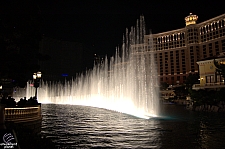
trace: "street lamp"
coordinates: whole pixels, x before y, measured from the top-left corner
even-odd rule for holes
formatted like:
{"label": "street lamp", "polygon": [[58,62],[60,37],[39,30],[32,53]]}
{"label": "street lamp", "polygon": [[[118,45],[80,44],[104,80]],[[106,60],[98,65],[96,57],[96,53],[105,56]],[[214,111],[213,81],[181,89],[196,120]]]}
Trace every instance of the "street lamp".
{"label": "street lamp", "polygon": [[35,96],[37,100],[37,88],[39,87],[41,76],[42,75],[40,71],[38,71],[38,72],[33,74],[34,85],[35,89]]}

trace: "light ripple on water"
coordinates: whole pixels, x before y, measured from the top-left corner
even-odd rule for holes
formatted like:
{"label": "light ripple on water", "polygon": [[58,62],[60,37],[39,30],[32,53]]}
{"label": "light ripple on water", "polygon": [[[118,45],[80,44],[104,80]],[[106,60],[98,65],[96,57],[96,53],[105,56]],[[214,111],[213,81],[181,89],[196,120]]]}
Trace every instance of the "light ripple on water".
{"label": "light ripple on water", "polygon": [[[211,114],[191,113],[181,108],[183,107],[164,106],[170,110],[162,112],[162,117],[147,120],[124,114],[112,111],[89,107],[64,105],[42,105],[43,122],[42,129],[42,134],[53,140],[59,148],[224,148],[223,138],[225,137],[225,119],[223,115]],[[167,117],[165,113],[170,114]]]}
{"label": "light ripple on water", "polygon": [[[100,109],[89,107],[82,107],[87,109],[87,111],[79,110],[80,106],[75,106],[70,110],[74,110],[74,114],[69,115],[61,108],[54,108],[52,112],[56,115],[49,114],[50,111],[44,111],[47,110],[52,110],[47,108],[42,110],[43,116],[44,114],[43,121],[42,133],[47,135],[50,130],[52,135],[48,135],[53,141],[60,146],[64,146],[66,143],[69,147],[76,145],[81,147],[83,144],[83,147],[107,147],[111,148],[114,147],[125,146],[128,148],[134,147],[137,142],[145,143],[149,142],[149,133],[145,132],[155,128],[150,126],[151,122],[146,120],[141,119],[131,116],[120,113],[107,110]],[[147,124],[140,126],[148,121],[148,128],[145,128]],[[53,136],[54,132],[56,135],[60,135],[60,138]],[[42,105],[43,108],[50,105]],[[58,107],[59,105],[51,105],[54,106]],[[60,105],[62,106],[67,106],[65,105]]]}

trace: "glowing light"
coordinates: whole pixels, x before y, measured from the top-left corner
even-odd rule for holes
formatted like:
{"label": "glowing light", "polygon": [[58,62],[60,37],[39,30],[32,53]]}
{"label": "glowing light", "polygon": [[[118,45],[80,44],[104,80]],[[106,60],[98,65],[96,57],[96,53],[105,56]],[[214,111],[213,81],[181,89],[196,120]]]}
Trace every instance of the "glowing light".
{"label": "glowing light", "polygon": [[[42,82],[39,88],[38,97],[39,102],[44,103],[68,104],[75,105],[83,105],[107,109],[132,115],[143,118],[147,118],[157,116],[159,111],[159,104],[158,89],[157,70],[154,58],[153,48],[150,49],[149,55],[146,59],[145,55],[147,49],[142,47],[143,43],[132,43],[133,46],[130,46],[129,39],[123,43],[122,50],[122,56],[119,55],[120,52],[116,51],[116,55],[109,60],[109,63],[107,58],[99,65],[95,66],[92,71],[87,72],[85,75],[81,75],[74,80],[72,80],[62,83],[52,83]],[[27,84],[26,93],[21,94],[22,98],[23,96],[29,97],[34,94],[34,89]],[[130,38],[140,39],[139,36],[145,36],[141,34],[137,37],[130,32]],[[150,35],[148,44],[152,47],[153,36]],[[140,48],[138,51],[138,56],[135,51],[137,44]],[[164,36],[162,42],[165,42]],[[17,95],[19,95],[19,91],[17,91]],[[140,30],[144,30],[141,27]]]}
{"label": "glowing light", "polygon": [[196,15],[192,15],[192,14],[191,12],[189,16],[185,17],[186,25],[187,26],[192,24],[196,24],[196,22],[198,18],[198,16]]}

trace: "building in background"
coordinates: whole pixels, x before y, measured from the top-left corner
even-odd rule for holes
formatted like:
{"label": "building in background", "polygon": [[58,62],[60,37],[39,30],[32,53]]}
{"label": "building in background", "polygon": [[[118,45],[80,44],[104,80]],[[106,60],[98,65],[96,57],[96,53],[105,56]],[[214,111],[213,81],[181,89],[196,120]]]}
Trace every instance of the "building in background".
{"label": "building in background", "polygon": [[151,51],[149,47],[153,44],[153,50],[157,64],[158,73],[160,82],[165,82],[171,85],[178,84],[183,84],[190,73],[199,73],[198,66],[196,62],[200,60],[205,58],[214,56],[219,55],[219,53],[225,52],[225,14],[216,17],[206,21],[199,23],[197,23],[198,16],[191,14],[185,18],[186,26],[183,28],[166,32],[159,33],[150,35],[145,35],[144,40],[144,45],[139,45],[147,47],[146,55],[150,55]]}
{"label": "building in background", "polygon": [[[225,52],[225,14],[216,17],[197,24],[198,16],[191,14],[184,18],[186,26],[180,29],[154,34],[144,35],[144,44],[138,44],[133,46],[136,51],[141,48],[145,48],[145,56],[149,58],[152,51],[156,60],[156,64],[160,83],[161,82],[165,82],[171,85],[183,84],[186,80],[190,73],[192,74],[199,73],[199,69],[196,62],[206,58],[219,55],[219,53]],[[88,67],[101,62],[102,58],[105,59],[101,56],[97,55],[87,50],[92,50],[89,48],[85,48],[82,44],[74,42],[56,40],[50,38],[44,37],[41,43],[40,48],[40,52],[44,54],[50,55],[51,59],[40,64],[43,72],[47,76],[51,77],[74,76],[78,72],[85,71],[81,69],[88,65]]]}
{"label": "building in background", "polygon": [[220,88],[225,87],[224,83],[224,79],[220,73],[218,72],[216,67],[214,63],[214,60],[219,63],[224,64],[225,64],[225,53],[220,53],[220,55],[218,56],[209,57],[201,60],[197,62],[198,66],[199,66],[200,84],[195,84],[193,85],[193,89],[197,90],[202,89],[216,89]]}

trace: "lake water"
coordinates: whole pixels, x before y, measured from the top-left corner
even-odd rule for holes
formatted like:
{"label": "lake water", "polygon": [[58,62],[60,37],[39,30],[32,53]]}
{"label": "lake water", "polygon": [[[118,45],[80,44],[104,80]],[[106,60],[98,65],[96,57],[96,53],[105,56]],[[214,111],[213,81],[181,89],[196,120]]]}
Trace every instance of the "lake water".
{"label": "lake water", "polygon": [[171,149],[209,148],[224,148],[225,142],[225,113],[205,113],[189,111],[182,106],[170,105],[162,105],[160,117],[148,119],[142,119],[129,115],[108,110],[82,106],[49,104],[42,104],[42,113],[43,117],[42,128],[42,134],[49,138],[51,138],[58,148],[133,148],[160,148]]}

